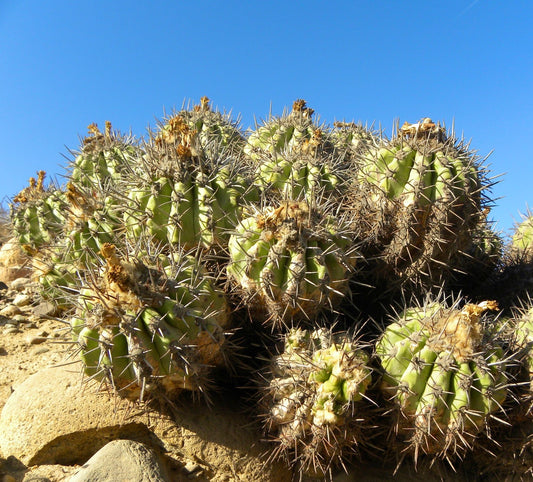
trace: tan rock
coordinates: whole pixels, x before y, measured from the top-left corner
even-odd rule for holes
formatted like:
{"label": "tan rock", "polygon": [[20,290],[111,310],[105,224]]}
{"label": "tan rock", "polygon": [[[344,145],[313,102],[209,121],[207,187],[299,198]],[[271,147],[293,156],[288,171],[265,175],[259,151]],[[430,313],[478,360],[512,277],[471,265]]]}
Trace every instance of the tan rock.
{"label": "tan rock", "polygon": [[16,279],[11,282],[10,286],[12,290],[17,291],[23,291],[25,290],[32,285],[32,281],[30,278],[26,277],[22,277]]}
{"label": "tan rock", "polygon": [[15,296],[15,297],[12,302],[12,304],[18,307],[22,307],[27,306],[32,302],[32,297],[29,295],[24,293],[20,293]]}
{"label": "tan rock", "polygon": [[181,404],[177,415],[170,417],[95,390],[95,384],[81,384],[81,375],[73,366],[42,369],[20,384],[8,399],[0,416],[0,449],[4,456],[12,455],[28,466],[48,464],[81,465],[111,440],[128,439],[144,443],[153,449],[165,452],[182,467],[192,460],[197,464],[201,475],[195,480],[220,480],[291,481],[291,473],[282,463],[264,464],[265,447],[259,440],[259,435],[250,425],[250,419],[235,411],[229,403],[209,409],[203,404]]}
{"label": "tan rock", "polygon": [[8,283],[18,278],[29,276],[31,271],[28,257],[22,250],[17,240],[13,238],[1,246],[0,251],[0,281]]}
{"label": "tan rock", "polygon": [[22,313],[21,309],[17,306],[11,304],[4,307],[0,310],[0,316],[7,318],[11,318]]}
{"label": "tan rock", "polygon": [[70,478],[68,482],[102,482],[114,480],[119,481],[158,482],[169,482],[170,478],[166,471],[165,466],[156,454],[145,445],[131,440],[114,440],[101,449]]}

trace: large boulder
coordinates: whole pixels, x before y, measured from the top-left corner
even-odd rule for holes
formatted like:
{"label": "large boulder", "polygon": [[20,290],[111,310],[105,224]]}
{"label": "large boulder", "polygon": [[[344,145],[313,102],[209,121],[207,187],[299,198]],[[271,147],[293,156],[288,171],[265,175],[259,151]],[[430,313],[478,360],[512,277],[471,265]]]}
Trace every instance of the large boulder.
{"label": "large boulder", "polygon": [[0,281],[1,281],[7,284],[18,278],[28,277],[31,272],[31,264],[29,258],[22,250],[18,242],[14,237],[0,247]]}
{"label": "large boulder", "polygon": [[4,457],[13,456],[28,466],[51,464],[68,465],[82,465],[111,440],[126,439],[142,443],[164,457],[176,473],[192,471],[202,476],[195,480],[235,480],[236,475],[242,480],[267,481],[291,481],[291,472],[281,463],[265,463],[264,455],[267,447],[259,441],[260,437],[248,418],[228,403],[218,403],[210,409],[201,403],[180,404],[172,417],[138,404],[134,404],[98,390],[96,384],[83,384],[80,372],[70,366],[43,369],[31,376],[19,385],[7,401],[0,416],[0,450]]}

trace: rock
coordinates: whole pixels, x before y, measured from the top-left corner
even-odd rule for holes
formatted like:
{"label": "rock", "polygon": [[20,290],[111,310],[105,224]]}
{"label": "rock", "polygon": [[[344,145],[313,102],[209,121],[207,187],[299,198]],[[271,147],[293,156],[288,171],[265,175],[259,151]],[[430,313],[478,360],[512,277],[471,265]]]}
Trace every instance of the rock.
{"label": "rock", "polygon": [[41,346],[32,353],[35,355],[40,355],[46,353],[50,351],[48,347],[44,346]]}
{"label": "rock", "polygon": [[45,336],[35,335],[37,336],[31,336],[27,337],[26,342],[27,344],[32,345],[42,344],[48,340],[49,339]]}
{"label": "rock", "polygon": [[139,482],[166,482],[170,480],[156,453],[149,449],[146,445],[130,440],[116,440],[107,444],[101,449],[69,479],[69,482],[100,482],[128,480]]}
{"label": "rock", "polygon": [[11,318],[22,313],[21,309],[19,307],[12,304],[9,304],[0,310],[0,316],[3,317],[7,318]]}
{"label": "rock", "polygon": [[22,307],[27,306],[32,302],[32,297],[27,294],[23,293],[19,293],[14,299],[12,302],[12,304],[18,307]]}
{"label": "rock", "polygon": [[39,317],[53,316],[57,314],[58,310],[57,306],[50,302],[46,301],[40,303],[33,307],[32,311],[34,316]]}
{"label": "rock", "polygon": [[[267,446],[260,442],[260,434],[253,427],[249,418],[238,412],[231,400],[221,399],[210,409],[203,404],[181,403],[175,415],[170,415],[96,391],[97,384],[81,384],[80,372],[70,366],[42,369],[18,385],[7,401],[0,415],[0,450],[3,455],[12,455],[27,465],[56,464],[64,465],[83,464],[110,441],[118,439],[127,439],[140,442],[158,453],[164,452],[177,464],[175,470],[184,470],[187,461],[195,461],[199,467],[199,475],[194,474],[197,481],[221,480],[291,481],[292,475],[288,468],[280,462],[266,464],[264,458]],[[176,475],[172,480],[180,480]]]}
{"label": "rock", "polygon": [[32,280],[26,277],[21,277],[16,279],[11,282],[11,289],[15,291],[22,291],[32,284]]}
{"label": "rock", "polygon": [[18,386],[8,399],[0,415],[0,447],[2,454],[13,455],[27,465],[56,464],[65,465],[82,464],[109,441],[118,438],[131,438],[135,440],[143,441],[150,436],[148,428],[136,422],[126,421],[125,411],[129,406],[114,400],[103,394],[97,394],[86,385],[82,387],[80,372],[67,366],[41,370],[28,378]]}
{"label": "rock", "polygon": [[14,325],[6,325],[6,327],[2,332],[3,335],[7,335],[19,333],[20,331],[18,327]]}
{"label": "rock", "polygon": [[6,283],[11,282],[16,279],[29,276],[31,272],[29,259],[22,250],[17,240],[13,238],[0,247],[0,280]]}
{"label": "rock", "polygon": [[17,482],[22,480],[23,476],[27,469],[27,467],[14,457],[9,456],[6,460],[0,458],[0,480],[3,482]]}

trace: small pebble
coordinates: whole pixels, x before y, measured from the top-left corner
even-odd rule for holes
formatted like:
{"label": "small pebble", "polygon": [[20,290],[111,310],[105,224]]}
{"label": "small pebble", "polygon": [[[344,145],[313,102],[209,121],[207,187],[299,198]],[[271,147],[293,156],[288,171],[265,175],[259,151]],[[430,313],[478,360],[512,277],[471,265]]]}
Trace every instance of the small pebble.
{"label": "small pebble", "polygon": [[48,352],[49,352],[49,348],[45,346],[41,346],[33,352],[35,356],[36,355],[42,354]]}
{"label": "small pebble", "polygon": [[3,335],[6,335],[18,333],[21,331],[15,326],[11,325],[10,327],[6,328],[2,331]]}
{"label": "small pebble", "polygon": [[0,310],[0,316],[6,317],[7,318],[11,318],[17,315],[22,313],[20,308],[17,306],[11,304],[4,307],[4,308]]}
{"label": "small pebble", "polygon": [[56,305],[50,302],[45,302],[40,303],[32,308],[33,315],[37,316],[38,317],[48,316],[52,316],[56,313],[57,309]]}
{"label": "small pebble", "polygon": [[198,471],[202,469],[201,468],[198,464],[194,462],[189,460],[182,469],[188,474],[193,474]]}
{"label": "small pebble", "polygon": [[36,345],[41,344],[47,341],[47,338],[48,337],[36,335],[38,336],[31,336],[26,339],[27,343],[31,345]]}
{"label": "small pebble", "polygon": [[32,299],[28,294],[20,293],[14,298],[12,304],[21,307],[27,306],[31,303]]}
{"label": "small pebble", "polygon": [[12,317],[12,321],[18,324],[21,323],[26,323],[28,318],[21,314],[20,314]]}
{"label": "small pebble", "polygon": [[23,291],[27,286],[31,284],[31,280],[28,278],[17,278],[11,282],[11,289],[18,291]]}

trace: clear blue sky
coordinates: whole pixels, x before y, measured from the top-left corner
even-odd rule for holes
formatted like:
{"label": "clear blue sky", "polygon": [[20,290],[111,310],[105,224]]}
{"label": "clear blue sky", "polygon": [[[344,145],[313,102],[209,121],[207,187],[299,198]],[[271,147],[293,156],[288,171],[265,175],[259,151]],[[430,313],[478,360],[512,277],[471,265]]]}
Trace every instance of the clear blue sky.
{"label": "clear blue sky", "polygon": [[0,0],[0,199],[4,203],[26,185],[27,179],[42,168],[52,175],[62,174],[69,148],[76,149],[89,123],[112,121],[114,128],[141,136],[165,112],[189,100],[196,102],[205,94],[219,107],[241,115],[243,127],[253,126],[254,118],[266,118],[270,108],[277,115],[296,98],[304,98],[327,123],[340,119],[380,123],[390,134],[394,120],[414,122],[424,116],[455,125],[482,156],[494,151],[489,160],[494,175],[503,174],[492,195],[499,198],[491,216],[506,233],[529,204],[533,209],[533,157],[533,4],[532,0],[424,1],[231,1],[151,1]]}

